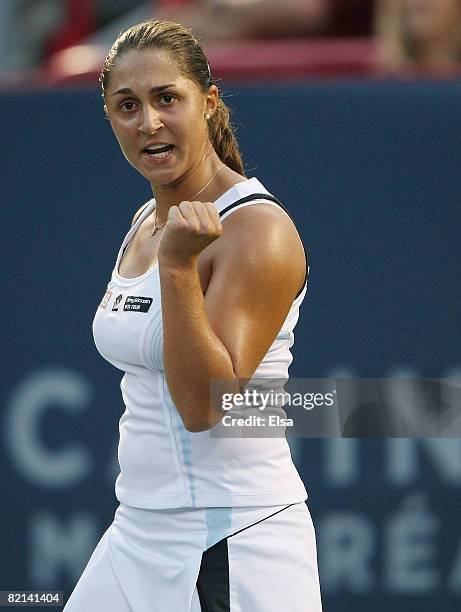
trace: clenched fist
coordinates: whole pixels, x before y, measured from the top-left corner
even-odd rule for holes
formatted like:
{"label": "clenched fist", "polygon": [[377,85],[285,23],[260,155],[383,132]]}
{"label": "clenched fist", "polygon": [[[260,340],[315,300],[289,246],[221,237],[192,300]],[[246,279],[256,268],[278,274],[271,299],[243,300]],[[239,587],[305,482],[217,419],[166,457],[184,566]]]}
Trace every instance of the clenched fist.
{"label": "clenched fist", "polygon": [[177,206],[172,206],[169,210],[167,222],[160,241],[158,257],[159,262],[166,261],[173,264],[181,264],[188,263],[195,258],[210,244],[222,235],[222,227],[218,211],[212,202],[184,201]]}

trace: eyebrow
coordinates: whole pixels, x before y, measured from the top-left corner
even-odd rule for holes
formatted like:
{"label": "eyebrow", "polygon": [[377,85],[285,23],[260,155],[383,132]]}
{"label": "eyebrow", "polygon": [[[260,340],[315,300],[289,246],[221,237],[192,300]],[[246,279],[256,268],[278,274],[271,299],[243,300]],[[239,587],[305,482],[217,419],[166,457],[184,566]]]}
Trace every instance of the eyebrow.
{"label": "eyebrow", "polygon": [[[166,85],[165,85],[153,87],[148,91],[151,93],[158,93],[166,89],[174,86],[174,84],[168,84]],[[113,96],[119,94],[129,94],[133,93],[131,89],[126,87],[124,88],[119,89],[112,94],[110,95]]]}

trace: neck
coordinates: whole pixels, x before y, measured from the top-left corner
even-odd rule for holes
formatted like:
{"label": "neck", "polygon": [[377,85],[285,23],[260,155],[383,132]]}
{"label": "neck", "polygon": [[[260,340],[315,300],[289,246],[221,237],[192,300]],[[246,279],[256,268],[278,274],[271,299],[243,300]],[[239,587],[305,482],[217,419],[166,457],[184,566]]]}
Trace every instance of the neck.
{"label": "neck", "polygon": [[230,187],[225,187],[229,182],[229,176],[233,174],[239,175],[223,165],[217,154],[213,151],[198,167],[192,169],[173,183],[168,185],[152,185],[153,192],[156,200],[156,213],[157,225],[165,222],[168,216],[168,212],[171,207],[178,204],[183,201],[189,201],[193,200],[204,201],[213,201],[222,193]]}

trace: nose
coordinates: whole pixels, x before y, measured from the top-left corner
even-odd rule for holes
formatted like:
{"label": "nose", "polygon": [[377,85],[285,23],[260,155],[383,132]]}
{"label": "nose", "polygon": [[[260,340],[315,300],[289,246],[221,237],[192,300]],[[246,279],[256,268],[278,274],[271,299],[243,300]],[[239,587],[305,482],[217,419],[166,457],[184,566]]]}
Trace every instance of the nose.
{"label": "nose", "polygon": [[163,123],[159,113],[156,109],[149,105],[146,105],[143,110],[141,122],[138,129],[145,134],[150,135],[154,133],[163,127]]}

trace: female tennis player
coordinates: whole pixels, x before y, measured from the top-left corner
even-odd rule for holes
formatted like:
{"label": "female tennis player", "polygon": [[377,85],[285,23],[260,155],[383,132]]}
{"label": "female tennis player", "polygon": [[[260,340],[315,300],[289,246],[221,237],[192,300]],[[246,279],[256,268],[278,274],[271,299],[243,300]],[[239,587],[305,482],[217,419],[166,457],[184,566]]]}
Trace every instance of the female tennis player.
{"label": "female tennis player", "polygon": [[[121,388],[126,409],[120,421],[119,472],[115,492],[120,503],[112,523],[99,542],[65,608],[66,612],[110,611],[115,612],[272,612],[319,612],[321,608],[314,529],[306,503],[307,493],[293,464],[285,437],[226,430],[223,407],[210,390],[215,380],[228,389],[243,390],[241,379],[287,379],[295,325],[306,290],[307,266],[303,245],[289,215],[256,178],[247,179],[229,121],[229,114],[212,79],[205,54],[189,29],[171,22],[146,21],[121,34],[108,53],[101,76],[106,112],[125,158],[149,181],[155,196],[136,213],[119,251],[107,290],[95,315],[93,329],[96,346],[104,358],[124,372]],[[282,127],[274,126],[274,147]]]}

